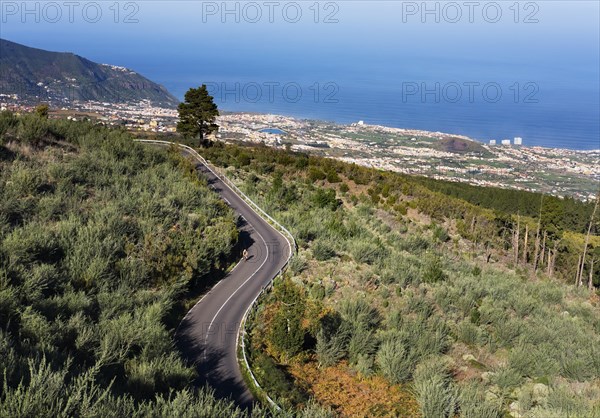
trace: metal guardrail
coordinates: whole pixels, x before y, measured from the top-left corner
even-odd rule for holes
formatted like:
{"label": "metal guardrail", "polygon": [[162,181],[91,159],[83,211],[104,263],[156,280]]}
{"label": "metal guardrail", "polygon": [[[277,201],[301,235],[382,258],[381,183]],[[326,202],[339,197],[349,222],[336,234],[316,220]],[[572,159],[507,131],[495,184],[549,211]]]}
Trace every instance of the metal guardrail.
{"label": "metal guardrail", "polygon": [[[245,313],[238,329],[237,338],[238,344],[240,344],[242,353],[242,359],[252,381],[256,388],[260,391],[272,408],[273,408],[279,411],[281,408],[267,393],[260,385],[253,373],[247,358],[245,342],[246,332],[246,320],[249,313],[255,306],[256,303],[260,296],[264,294],[266,287],[264,287],[254,299],[248,307]],[[273,279],[277,278],[281,274],[282,270],[280,270]],[[240,330],[243,333],[240,335]]]}
{"label": "metal guardrail", "polygon": [[275,279],[281,275],[287,267],[294,253],[297,253],[297,244],[292,234],[277,221],[268,214],[236,186],[228,177],[223,174],[218,172],[219,170],[211,164],[194,149],[186,145],[169,141],[155,140],[144,140],[138,139],[133,141],[135,142],[165,145],[175,145],[187,151],[204,165],[218,178],[228,187],[245,201],[251,208],[255,212],[281,233],[288,243],[290,251],[287,259],[283,266],[270,281],[268,285],[262,288],[248,307],[243,317],[237,332],[237,345],[241,347],[242,355],[242,359],[253,383],[258,390],[262,392],[265,398],[270,405],[277,410],[281,410],[280,406],[264,391],[256,379],[253,373],[247,358],[245,342],[246,332],[246,320],[250,311],[254,308],[257,301],[270,287]]}

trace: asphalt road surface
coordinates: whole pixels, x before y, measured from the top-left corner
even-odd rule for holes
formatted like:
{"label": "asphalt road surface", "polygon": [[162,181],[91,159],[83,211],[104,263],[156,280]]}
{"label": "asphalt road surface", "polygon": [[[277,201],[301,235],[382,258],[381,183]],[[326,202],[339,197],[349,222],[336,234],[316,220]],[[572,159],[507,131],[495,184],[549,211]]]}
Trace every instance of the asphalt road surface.
{"label": "asphalt road surface", "polygon": [[200,161],[195,161],[196,169],[207,178],[209,184],[240,217],[240,240],[249,253],[247,261],[242,260],[219,282],[186,314],[176,333],[176,343],[186,360],[196,366],[200,377],[196,383],[200,386],[207,384],[214,389],[218,397],[231,399],[242,408],[251,408],[254,399],[242,377],[236,354],[238,329],[246,311],[263,287],[269,284],[286,262],[291,250],[286,238],[262,218],[241,198],[225,184]]}

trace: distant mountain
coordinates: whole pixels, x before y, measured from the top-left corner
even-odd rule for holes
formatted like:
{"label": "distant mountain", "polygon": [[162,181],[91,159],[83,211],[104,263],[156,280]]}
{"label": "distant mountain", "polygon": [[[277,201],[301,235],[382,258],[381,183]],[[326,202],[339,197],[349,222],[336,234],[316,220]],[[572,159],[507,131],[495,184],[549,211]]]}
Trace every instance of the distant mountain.
{"label": "distant mountain", "polygon": [[127,103],[149,100],[153,105],[172,108],[180,102],[162,86],[151,81],[137,73],[127,68],[104,64],[98,64],[72,53],[52,52],[29,47],[6,40],[0,39],[0,94],[17,94],[22,102],[36,103],[42,101],[57,105],[67,105],[75,101],[95,101],[113,103]]}

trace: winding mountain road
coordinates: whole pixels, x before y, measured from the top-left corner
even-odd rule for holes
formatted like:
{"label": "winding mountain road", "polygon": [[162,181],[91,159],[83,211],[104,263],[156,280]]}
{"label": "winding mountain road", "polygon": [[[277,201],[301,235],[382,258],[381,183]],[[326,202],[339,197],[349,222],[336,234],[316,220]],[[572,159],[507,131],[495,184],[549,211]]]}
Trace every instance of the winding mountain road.
{"label": "winding mountain road", "polygon": [[[284,266],[292,255],[292,244],[285,236],[272,226],[219,176],[213,168],[192,150],[182,147],[182,152],[194,158],[196,169],[207,178],[209,184],[240,217],[240,240],[249,253],[247,261],[242,260],[195,305],[186,315],[180,324],[175,335],[177,345],[186,359],[197,367],[199,377],[198,386],[207,384],[215,390],[216,397],[231,398],[239,407],[250,408],[254,399],[243,379],[237,358],[238,336],[241,324],[247,311],[264,287],[268,285]],[[171,145],[157,141],[139,141],[154,143],[158,145]]]}

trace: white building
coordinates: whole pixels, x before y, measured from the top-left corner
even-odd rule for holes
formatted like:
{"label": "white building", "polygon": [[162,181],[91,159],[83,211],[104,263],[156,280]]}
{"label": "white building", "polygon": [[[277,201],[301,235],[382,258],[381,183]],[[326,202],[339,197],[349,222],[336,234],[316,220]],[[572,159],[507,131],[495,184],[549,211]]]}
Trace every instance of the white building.
{"label": "white building", "polygon": [[502,145],[509,145],[511,144],[511,140],[509,139],[503,139],[501,142]]}
{"label": "white building", "polygon": [[492,145],[496,145],[497,141],[494,139],[493,139],[489,141],[489,144]]}
{"label": "white building", "polygon": [[514,145],[522,145],[522,138],[520,137],[514,137]]}

